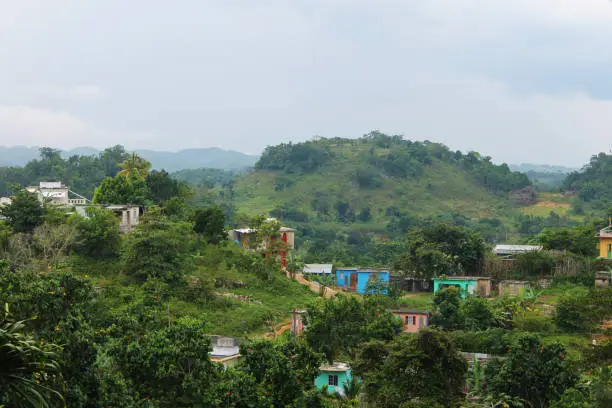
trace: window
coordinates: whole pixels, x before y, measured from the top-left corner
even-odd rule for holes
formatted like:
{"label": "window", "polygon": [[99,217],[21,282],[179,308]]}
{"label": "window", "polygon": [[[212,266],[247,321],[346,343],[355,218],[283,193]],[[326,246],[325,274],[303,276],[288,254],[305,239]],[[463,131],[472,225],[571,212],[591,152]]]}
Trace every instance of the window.
{"label": "window", "polygon": [[329,375],[328,378],[328,385],[331,386],[338,386],[338,376],[336,375]]}
{"label": "window", "polygon": [[419,318],[419,327],[424,327],[424,323],[423,325],[424,321],[422,316],[420,317]]}
{"label": "window", "polygon": [[405,316],[405,324],[408,325],[410,324],[410,318],[409,316]]}
{"label": "window", "polygon": [[416,325],[416,316],[412,316],[412,325]]}

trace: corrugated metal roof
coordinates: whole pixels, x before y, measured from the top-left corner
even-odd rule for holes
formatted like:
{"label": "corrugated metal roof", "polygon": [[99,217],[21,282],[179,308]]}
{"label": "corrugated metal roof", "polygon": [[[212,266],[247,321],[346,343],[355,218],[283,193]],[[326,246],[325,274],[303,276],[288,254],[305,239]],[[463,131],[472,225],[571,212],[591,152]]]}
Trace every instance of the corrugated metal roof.
{"label": "corrugated metal roof", "polygon": [[331,365],[327,364],[322,364],[320,367],[320,371],[334,371],[341,372],[346,371],[350,369],[350,367],[348,363],[340,362],[335,362]]}
{"label": "corrugated metal roof", "polygon": [[530,252],[538,251],[543,249],[543,246],[539,245],[497,245],[494,249],[494,254],[512,254]]}
{"label": "corrugated metal roof", "polygon": [[223,346],[213,346],[213,350],[208,353],[213,357],[227,357],[239,354],[239,347],[237,346],[229,346],[231,347]]}
{"label": "corrugated metal roof", "polygon": [[303,272],[305,273],[326,274],[331,274],[333,269],[333,264],[305,264],[303,268]]}

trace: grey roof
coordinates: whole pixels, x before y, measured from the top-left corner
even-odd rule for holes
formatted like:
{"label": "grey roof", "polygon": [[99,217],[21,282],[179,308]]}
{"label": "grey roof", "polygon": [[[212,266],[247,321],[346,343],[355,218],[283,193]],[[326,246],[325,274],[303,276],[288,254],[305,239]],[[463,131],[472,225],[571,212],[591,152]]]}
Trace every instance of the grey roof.
{"label": "grey roof", "polygon": [[543,249],[543,246],[539,245],[496,245],[493,252],[498,255],[509,254],[514,254],[521,253],[538,251]]}
{"label": "grey roof", "polygon": [[320,371],[325,371],[342,372],[347,371],[351,368],[350,367],[348,363],[340,362],[335,362],[332,364],[322,364],[320,367]]}
{"label": "grey roof", "polygon": [[331,274],[333,269],[333,264],[305,264],[303,268],[303,272],[306,273],[316,273]]}
{"label": "grey roof", "polygon": [[229,346],[231,347],[223,346],[213,346],[213,350],[208,353],[213,357],[228,357],[239,354],[239,347],[237,346]]}
{"label": "grey roof", "polygon": [[417,314],[421,314],[425,315],[430,313],[428,311],[411,309],[392,309],[391,312],[394,313],[400,313]]}

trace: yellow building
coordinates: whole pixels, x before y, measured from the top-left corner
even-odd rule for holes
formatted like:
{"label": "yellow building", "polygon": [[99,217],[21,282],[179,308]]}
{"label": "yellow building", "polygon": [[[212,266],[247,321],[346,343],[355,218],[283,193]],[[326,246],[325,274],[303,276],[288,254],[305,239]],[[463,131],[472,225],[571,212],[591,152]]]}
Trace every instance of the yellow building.
{"label": "yellow building", "polygon": [[601,258],[612,259],[612,225],[603,229],[596,235],[599,239],[599,243],[598,243],[600,255]]}

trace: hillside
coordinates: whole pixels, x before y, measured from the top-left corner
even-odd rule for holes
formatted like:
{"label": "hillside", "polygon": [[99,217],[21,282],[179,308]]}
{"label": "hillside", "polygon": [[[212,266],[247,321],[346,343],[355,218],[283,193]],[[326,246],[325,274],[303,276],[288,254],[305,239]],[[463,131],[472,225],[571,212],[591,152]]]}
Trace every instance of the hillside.
{"label": "hillside", "polygon": [[237,210],[250,213],[271,211],[283,219],[298,222],[344,222],[358,221],[383,226],[393,218],[403,215],[418,217],[438,216],[442,214],[461,214],[468,217],[484,217],[499,216],[515,207],[509,198],[511,191],[529,186],[530,182],[524,174],[511,172],[506,165],[497,166],[491,163],[489,157],[482,157],[477,153],[452,152],[444,145],[428,142],[413,142],[377,133],[358,139],[325,139],[293,145],[282,145],[267,148],[254,170],[237,179],[235,190]]}
{"label": "hillside", "polygon": [[[152,169],[164,169],[171,172],[187,169],[210,168],[230,170],[252,167],[258,157],[234,151],[217,148],[197,148],[195,149],[187,149],[173,152],[138,149],[134,151],[152,163]],[[23,146],[7,147],[0,146],[0,166],[22,166],[39,157],[39,147],[27,147]],[[103,151],[90,147],[80,147],[60,152],[64,159],[74,155],[83,156],[96,156]]]}

